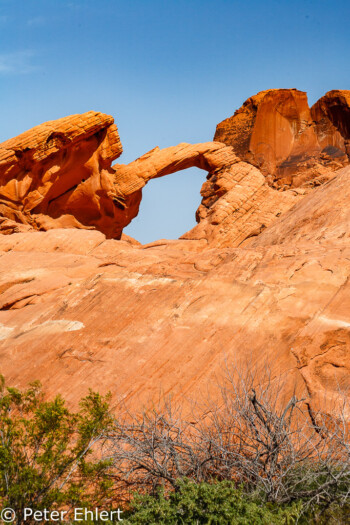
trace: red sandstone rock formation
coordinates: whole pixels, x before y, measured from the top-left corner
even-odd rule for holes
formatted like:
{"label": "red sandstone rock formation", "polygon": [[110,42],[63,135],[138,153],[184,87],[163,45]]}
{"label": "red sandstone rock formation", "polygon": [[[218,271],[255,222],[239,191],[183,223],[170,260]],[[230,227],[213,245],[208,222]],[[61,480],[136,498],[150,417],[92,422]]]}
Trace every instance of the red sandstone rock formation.
{"label": "red sandstone rock formation", "polygon": [[334,90],[329,92],[315,103],[311,109],[311,115],[316,125],[316,131],[320,147],[327,151],[327,148],[335,153],[334,148],[345,153],[350,157],[350,90]]}
{"label": "red sandstone rock formation", "polygon": [[242,247],[206,248],[206,241],[162,241],[139,247],[123,241],[109,240],[100,232],[77,230],[56,230],[0,236],[0,369],[11,384],[22,385],[39,377],[50,394],[61,392],[73,403],[90,387],[133,399],[135,403],[158,395],[160,389],[175,395],[194,396],[213,387],[226,362],[245,363],[260,370],[270,366],[272,377],[283,375],[283,392],[290,392],[295,387],[314,403],[319,403],[325,395],[336,397],[339,386],[349,385],[350,372],[349,303],[350,250],[349,246],[350,192],[350,166],[338,173],[332,181],[308,194],[293,208]]}
{"label": "red sandstone rock formation", "polygon": [[[0,235],[0,369],[10,384],[22,386],[38,377],[51,395],[60,392],[74,404],[89,388],[136,400],[157,396],[159,392],[193,396],[213,387],[227,361],[262,369],[270,365],[272,377],[284,377],[283,393],[304,392],[312,405],[320,406],[324,398],[337,399],[339,387],[350,386],[350,319],[349,296],[350,166],[332,174],[333,179],[317,189],[292,188],[282,192],[268,186],[273,176],[277,185],[283,183],[278,174],[285,160],[283,147],[289,143],[287,160],[300,153],[289,183],[295,186],[310,178],[311,169],[325,169],[325,181],[340,164],[332,148],[345,154],[349,148],[348,118],[349,98],[347,92],[330,92],[309,110],[302,94],[287,89],[277,105],[272,91],[255,96],[229,123],[232,147],[216,142],[195,145],[183,144],[162,150],[155,149],[128,165],[110,165],[122,150],[112,117],[91,112],[44,125],[0,145],[0,230],[13,235]],[[122,234],[123,227],[137,214],[143,186],[150,180],[195,165],[210,173],[202,188],[203,201],[197,212],[198,225],[177,241],[160,241],[144,246]],[[309,155],[310,166],[306,172],[302,157]],[[267,137],[260,145],[259,133]],[[239,148],[243,161],[234,153]],[[262,115],[268,115],[264,129]],[[332,160],[321,160],[326,153]],[[262,172],[255,165],[258,158]],[[267,174],[266,167],[276,172]]]}
{"label": "red sandstone rock formation", "polygon": [[[211,245],[237,245],[271,223],[274,218],[294,204],[294,195],[282,195],[268,188],[264,178],[257,169],[239,160],[230,147],[214,142],[193,145],[185,144],[163,149],[155,148],[130,164],[110,166],[112,161],[122,150],[118,134],[112,118],[104,115],[91,112],[84,115],[69,117],[42,125],[0,145],[0,230],[4,233],[23,232],[31,229],[44,230],[61,227],[97,229],[110,238],[120,239],[124,228],[138,213],[144,185],[151,180],[193,166],[209,171],[211,182],[207,188],[199,218],[204,219],[199,228],[188,234],[186,238],[206,238]],[[252,210],[242,219],[243,202],[247,211],[250,206]],[[209,208],[223,193],[228,194],[214,206]],[[212,227],[224,223],[221,229]]]}
{"label": "red sandstone rock formation", "polygon": [[234,165],[222,170],[209,173],[207,182],[202,185],[201,194],[203,198],[196,215],[198,225],[181,237],[183,239],[205,239],[210,247],[223,247],[227,246],[234,247],[242,246],[247,240],[258,235],[279,217],[293,206],[305,193],[301,190],[290,190],[283,192],[279,192],[269,187],[262,173],[252,165],[238,160]]}
{"label": "red sandstone rock formation", "polygon": [[[269,90],[250,98],[234,116],[218,125],[216,137],[232,146],[216,142],[192,145],[184,144],[162,150],[155,148],[128,165],[110,165],[122,150],[117,130],[112,117],[92,112],[46,123],[0,145],[0,229],[2,233],[23,232],[33,229],[44,230],[61,227],[92,228],[103,232],[107,237],[120,239],[124,228],[138,213],[143,187],[150,180],[194,165],[210,172],[202,188],[203,201],[197,212],[198,226],[183,236],[184,239],[205,239],[210,246],[238,246],[267,227],[278,217],[292,207],[305,191],[290,190],[282,194],[267,186],[291,185],[295,187],[306,181],[315,185],[332,177],[335,170],[348,162],[349,138],[349,92],[329,92],[309,110],[305,93],[294,90]],[[254,165],[261,167],[261,173]]]}
{"label": "red sandstone rock formation", "polygon": [[0,215],[2,219],[0,228],[4,234],[32,228],[42,230],[61,227],[97,228],[113,238],[118,222],[119,210],[113,204],[114,189],[111,179],[111,162],[121,154],[122,148],[117,130],[112,117],[91,111],[82,115],[76,115],[45,123],[30,130],[15,138],[0,144]]}
{"label": "red sandstone rock formation", "polygon": [[279,216],[294,205],[299,197],[298,193],[294,191],[281,193],[269,188],[263,175],[253,166],[240,160],[233,152],[231,147],[214,142],[193,145],[183,144],[161,150],[156,148],[127,166],[115,166],[116,172],[115,183],[118,193],[122,194],[129,220],[137,215],[141,196],[141,188],[150,180],[193,166],[209,171],[208,182],[204,183],[201,192],[203,196],[202,203],[197,212],[197,220],[200,224],[183,236],[183,239],[203,239],[211,246],[238,246],[248,238],[256,235],[270,224]]}
{"label": "red sandstone rock formation", "polygon": [[276,89],[261,92],[247,100],[234,115],[218,124],[214,139],[231,146],[240,158],[258,167],[266,177],[270,185],[278,187],[295,187],[306,184],[317,185],[329,179],[333,172],[349,163],[349,109],[350,91],[333,91],[327,94],[310,109],[308,105],[306,93],[293,89]]}

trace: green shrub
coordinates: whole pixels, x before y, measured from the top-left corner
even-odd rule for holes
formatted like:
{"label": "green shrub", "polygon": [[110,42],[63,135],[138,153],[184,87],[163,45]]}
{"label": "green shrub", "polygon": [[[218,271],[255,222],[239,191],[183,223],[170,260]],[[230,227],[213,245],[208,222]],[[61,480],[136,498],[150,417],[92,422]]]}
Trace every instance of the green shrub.
{"label": "green shrub", "polygon": [[231,482],[226,481],[215,483],[195,483],[189,480],[183,480],[178,483],[177,490],[166,496],[162,490],[157,496],[144,495],[136,497],[130,510],[126,513],[124,523],[152,525],[181,525],[200,524],[223,525],[227,524],[234,525],[290,525],[295,523],[300,513],[300,506],[295,504],[284,507],[269,503],[260,505],[253,501]]}
{"label": "green shrub", "polygon": [[59,395],[52,401],[45,401],[39,383],[32,384],[26,391],[22,392],[14,388],[6,388],[2,377],[0,375],[0,508],[11,507],[18,516],[17,523],[22,523],[21,518],[25,507],[39,510],[44,509],[53,509],[72,506],[88,507],[108,500],[111,484],[108,478],[109,462],[91,458],[92,448],[96,449],[99,440],[112,422],[107,399],[92,391],[81,401],[79,413],[71,413]]}

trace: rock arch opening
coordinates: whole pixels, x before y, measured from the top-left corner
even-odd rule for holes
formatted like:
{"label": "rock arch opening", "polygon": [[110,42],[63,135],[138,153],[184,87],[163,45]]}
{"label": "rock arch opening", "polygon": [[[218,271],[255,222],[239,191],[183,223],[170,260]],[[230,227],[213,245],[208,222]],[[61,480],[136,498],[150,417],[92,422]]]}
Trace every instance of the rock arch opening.
{"label": "rock arch opening", "polygon": [[206,177],[206,172],[195,167],[192,167],[167,176],[155,179],[143,189],[139,213],[128,226],[124,229],[124,233],[136,239],[143,244],[162,239],[176,239],[196,225],[195,213],[201,201],[200,189]]}

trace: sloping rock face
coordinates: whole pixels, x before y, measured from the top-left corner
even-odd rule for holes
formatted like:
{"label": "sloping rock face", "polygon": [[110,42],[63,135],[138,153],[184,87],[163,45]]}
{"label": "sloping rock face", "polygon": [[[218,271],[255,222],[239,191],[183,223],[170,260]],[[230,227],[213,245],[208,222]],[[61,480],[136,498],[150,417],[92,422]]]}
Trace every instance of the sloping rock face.
{"label": "sloping rock face", "polygon": [[[129,165],[111,164],[121,154],[121,144],[112,117],[92,112],[48,123],[0,145],[0,230],[8,235],[0,235],[0,371],[11,385],[23,386],[39,378],[50,395],[61,393],[74,404],[91,388],[138,404],[157,398],[160,391],[174,396],[201,398],[207,391],[215,393],[216,383],[227,363],[250,367],[258,372],[269,367],[271,379],[282,377],[281,395],[301,394],[313,408],[338,400],[340,389],[350,387],[350,306],[349,302],[350,254],[350,166],[340,169],[334,159],[325,167],[327,183],[315,189],[316,182],[305,184],[311,172],[295,172],[304,180],[292,178],[286,191],[276,191],[282,180],[264,171],[264,162],[280,170],[279,157],[268,156],[270,149],[263,150],[261,172],[255,165],[255,157],[241,159],[236,150],[252,140],[260,109],[269,102],[273,117],[267,119],[267,137],[274,144],[270,130],[286,125],[301,132],[293,137],[292,154],[306,144],[311,162],[321,163],[319,152],[331,147],[348,154],[348,98],[345,92],[329,92],[310,111],[294,90],[289,90],[277,116],[269,92],[258,95],[254,103],[258,111],[252,121],[248,109],[237,114],[235,133],[241,127],[241,142],[230,145],[214,142],[152,150]],[[138,212],[144,185],[151,180],[194,165],[209,172],[202,189],[202,203],[197,212],[198,225],[177,241],[162,240],[143,246],[121,232]],[[298,159],[295,169],[306,168]]]}
{"label": "sloping rock face", "polygon": [[270,185],[278,188],[320,185],[333,176],[333,172],[349,163],[349,127],[350,118],[349,109],[350,91],[331,91],[323,97],[309,110],[306,93],[295,89],[275,89],[261,92],[247,100],[234,115],[218,124],[214,139],[231,146],[239,157],[259,168],[266,177]]}
{"label": "sloping rock face", "polygon": [[226,363],[247,364],[253,369],[264,370],[269,366],[272,378],[282,375],[281,396],[290,394],[294,390],[306,396],[311,406],[319,406],[326,399],[336,399],[340,388],[350,386],[350,306],[349,302],[350,250],[349,245],[350,225],[350,167],[340,171],[332,181],[308,194],[300,202],[257,237],[251,239],[242,247],[209,248],[205,240],[160,241],[140,247],[124,241],[107,240],[101,232],[63,229],[0,236],[0,285],[1,289],[0,318],[0,370],[11,384],[22,386],[39,377],[51,395],[60,392],[74,404],[91,387],[102,392],[111,390],[116,400],[121,396],[136,405],[156,398],[161,390],[176,397],[197,397],[215,389],[216,380],[222,373]]}
{"label": "sloping rock face", "polygon": [[210,247],[223,247],[228,246],[235,247],[242,246],[247,240],[258,235],[284,213],[296,204],[305,192],[301,190],[290,190],[283,192],[279,192],[269,187],[262,173],[252,165],[242,161],[238,161],[228,168],[210,173],[201,189],[202,201],[196,213],[198,225],[182,236],[181,239],[205,239]]}

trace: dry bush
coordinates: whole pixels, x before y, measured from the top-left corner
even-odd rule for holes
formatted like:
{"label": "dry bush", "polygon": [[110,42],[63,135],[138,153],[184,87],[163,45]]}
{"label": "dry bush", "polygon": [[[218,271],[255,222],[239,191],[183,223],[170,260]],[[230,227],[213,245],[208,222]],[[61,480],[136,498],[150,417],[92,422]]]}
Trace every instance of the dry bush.
{"label": "dry bush", "polygon": [[258,383],[256,375],[247,368],[244,373],[236,367],[227,368],[226,375],[220,382],[220,394],[200,408],[194,407],[192,417],[184,417],[180,406],[175,404],[169,399],[138,415],[126,411],[123,417],[116,420],[113,431],[107,436],[108,458],[113,458],[113,474],[117,489],[138,488],[145,492],[152,493],[161,485],[176,489],[178,479],[189,478],[197,482],[208,481],[233,480],[237,485],[242,484],[248,493],[257,495],[265,501],[284,503],[301,500],[308,506],[316,505],[325,509],[331,504],[348,505],[350,500],[350,446],[349,421],[345,418],[348,411],[348,397],[343,394],[343,405],[333,417],[328,414],[312,412],[305,399],[301,399],[293,395],[287,400],[281,399],[282,378],[272,378],[268,372]]}
{"label": "dry bush", "polygon": [[138,415],[126,410],[122,418],[117,419],[113,432],[108,436],[108,457],[114,460],[114,470],[113,474],[116,485],[124,489],[128,487],[133,489],[138,488],[144,491],[153,492],[161,484],[175,488],[177,481],[182,478],[190,478],[202,481],[208,479],[207,466],[209,459],[208,455],[203,453],[203,442],[200,435],[195,426],[182,417],[182,411],[179,406],[175,407],[169,398],[161,404]]}
{"label": "dry bush", "polygon": [[293,395],[288,399],[281,399],[283,377],[273,379],[269,372],[257,383],[255,375],[247,370],[243,373],[235,367],[227,370],[225,380],[221,382],[221,392],[220,405],[212,402],[204,424],[200,427],[201,440],[211,449],[214,460],[215,479],[232,479],[245,485],[250,492],[259,491],[267,501],[286,503],[299,499],[320,504],[336,500],[344,503],[349,500],[350,478],[350,445],[349,422],[346,418],[348,403],[348,397],[343,393],[343,403],[334,416],[329,416],[330,406],[327,407],[327,413],[313,412],[306,400]]}

